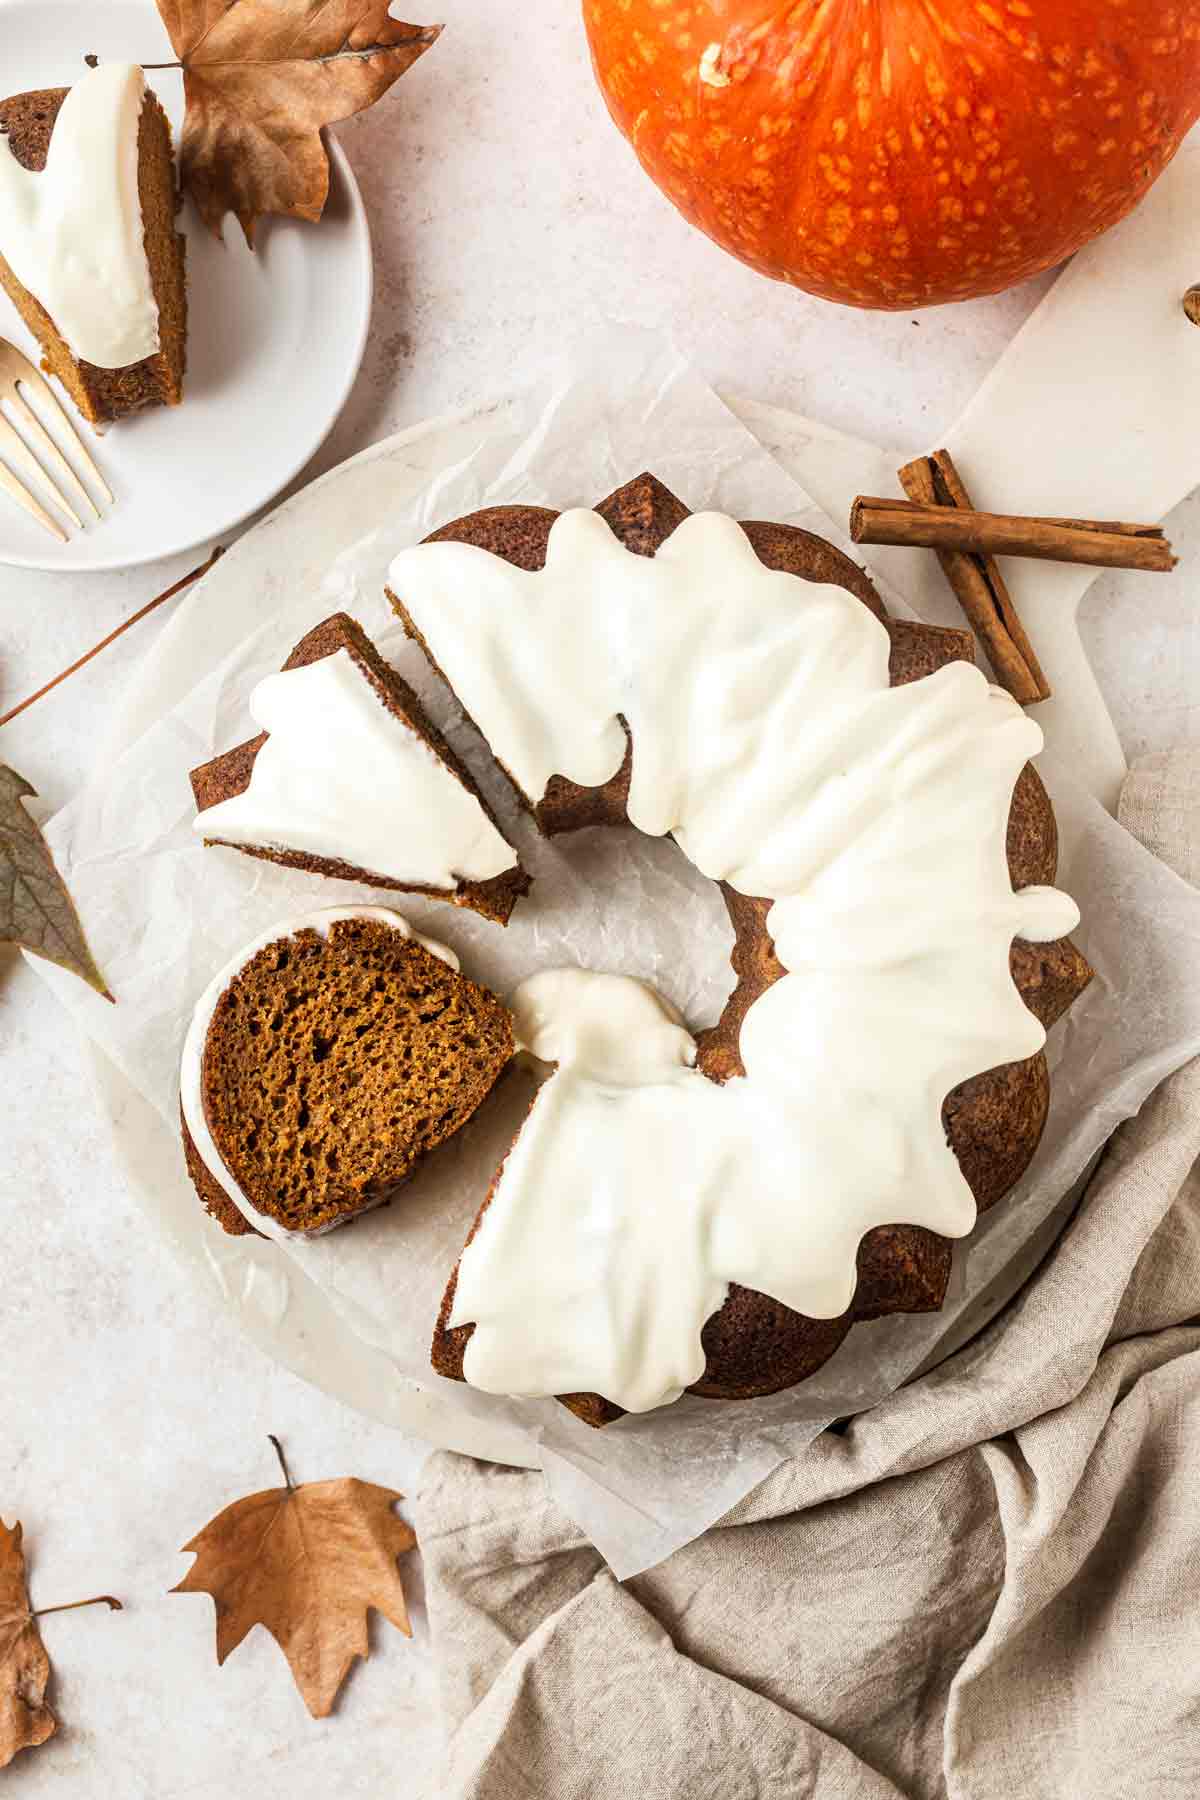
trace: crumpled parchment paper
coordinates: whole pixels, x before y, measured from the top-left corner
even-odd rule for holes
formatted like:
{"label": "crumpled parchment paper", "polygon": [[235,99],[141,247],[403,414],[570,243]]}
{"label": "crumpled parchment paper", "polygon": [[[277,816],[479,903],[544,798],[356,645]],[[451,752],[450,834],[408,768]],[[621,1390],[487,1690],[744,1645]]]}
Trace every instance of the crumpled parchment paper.
{"label": "crumpled parchment paper", "polygon": [[[387,1419],[389,1383],[506,1426],[621,1578],[636,1573],[698,1534],[831,1420],[870,1406],[971,1335],[1012,1296],[1068,1217],[1075,1188],[1111,1132],[1167,1073],[1200,1051],[1200,897],[1140,847],[1065,775],[1046,767],[1064,841],[1059,881],[1083,907],[1077,940],[1098,970],[1094,985],[1050,1036],[1054,1097],[1045,1140],[1027,1177],[957,1250],[950,1294],[941,1314],[860,1324],[815,1379],[774,1397],[728,1404],[693,1399],[594,1433],[553,1402],[497,1401],[432,1374],[428,1344],[444,1281],[531,1091],[525,1074],[512,1074],[467,1130],[434,1157],[394,1204],[326,1237],[286,1248],[224,1238],[198,1207],[178,1147],[178,1060],[187,1019],[210,975],[260,930],[317,906],[383,900],[456,949],[467,972],[505,992],[532,970],[568,963],[636,974],[658,984],[697,1029],[714,1020],[731,985],[729,929],[719,897],[671,845],[622,830],[540,842],[389,612],[382,590],[390,556],[445,521],[491,503],[589,504],[648,467],[692,506],[805,525],[845,545],[844,537],[697,377],[654,338],[614,331],[578,351],[538,388],[470,419],[457,418],[376,447],[289,503],[240,542],[182,608],[155,652],[163,711],[144,681],[136,700],[143,731],[52,821],[47,834],[119,1005],[108,1006],[50,964],[35,965],[128,1086],[111,1105],[131,1182],[155,1222],[194,1263],[199,1259],[282,1359]],[[449,906],[327,882],[200,844],[193,834],[189,768],[252,734],[247,695],[310,627],[339,607],[350,611],[416,687],[485,784],[537,882],[505,931]]]}

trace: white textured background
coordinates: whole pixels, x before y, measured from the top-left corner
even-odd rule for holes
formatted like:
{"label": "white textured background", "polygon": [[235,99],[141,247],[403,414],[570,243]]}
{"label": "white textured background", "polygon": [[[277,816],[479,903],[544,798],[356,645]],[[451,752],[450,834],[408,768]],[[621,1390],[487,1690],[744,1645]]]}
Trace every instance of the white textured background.
{"label": "white textured background", "polygon": [[[229,1499],[275,1481],[267,1431],[285,1438],[298,1480],[352,1473],[403,1489],[419,1467],[420,1448],[339,1410],[264,1359],[190,1293],[123,1193],[92,1107],[75,1042],[43,987],[8,949],[0,950],[0,1516],[25,1522],[36,1605],[110,1589],[126,1600],[126,1613],[82,1612],[45,1621],[61,1733],[4,1773],[5,1792],[139,1800],[304,1800],[333,1793],[378,1798],[436,1791],[436,1700],[421,1648],[376,1623],[372,1661],[355,1672],[334,1720],[309,1721],[274,1645],[259,1631],[218,1672],[208,1600],[164,1595],[189,1564],[177,1548]],[[760,281],[691,232],[649,185],[603,112],[573,0],[445,0],[445,37],[375,111],[340,130],[360,180],[375,235],[377,286],[371,347],[348,407],[305,479],[401,425],[505,390],[564,335],[609,318],[667,329],[718,389],[751,394],[908,449],[935,444],[1042,290],[1034,283],[1000,299],[912,316],[844,312]],[[1085,603],[1084,629],[1129,753],[1181,741],[1200,725],[1200,625],[1181,585],[1106,576]],[[120,576],[64,577],[0,570],[0,713],[55,672],[197,560],[199,555]],[[86,769],[111,699],[159,627],[159,614],[0,734],[0,756],[36,785],[47,812],[65,801]],[[1200,529],[1194,501],[1172,523],[1181,549]]]}

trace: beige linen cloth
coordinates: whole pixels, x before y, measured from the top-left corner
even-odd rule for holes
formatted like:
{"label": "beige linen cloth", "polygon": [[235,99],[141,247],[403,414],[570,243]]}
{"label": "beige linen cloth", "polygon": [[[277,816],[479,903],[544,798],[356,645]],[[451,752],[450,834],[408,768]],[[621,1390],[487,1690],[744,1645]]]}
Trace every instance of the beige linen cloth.
{"label": "beige linen cloth", "polygon": [[[1200,1060],[1178,1071],[1113,1138],[1067,1233],[1014,1303],[957,1356],[781,1467],[708,1534],[623,1586],[549,1498],[541,1475],[435,1455],[414,1503],[449,1744],[436,1800],[773,1800],[796,1797],[928,1800],[1200,1800],[1200,1095]],[[1180,874],[1200,886],[1200,750],[1149,757],[1129,777],[1121,821]]]}

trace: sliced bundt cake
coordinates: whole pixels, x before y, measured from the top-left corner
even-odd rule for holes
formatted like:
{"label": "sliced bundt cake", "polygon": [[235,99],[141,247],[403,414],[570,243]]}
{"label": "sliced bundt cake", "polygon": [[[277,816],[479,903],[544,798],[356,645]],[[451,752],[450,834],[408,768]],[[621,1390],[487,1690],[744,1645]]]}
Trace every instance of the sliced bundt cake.
{"label": "sliced bundt cake", "polygon": [[[835,1317],[809,1316],[734,1280],[702,1331],[704,1369],[690,1391],[726,1400],[770,1393],[808,1378],[833,1354],[855,1320],[941,1307],[951,1267],[951,1239],[923,1226],[899,1222],[869,1228],[858,1243],[856,1284],[850,1304]],[[1003,918],[1016,920],[1006,961],[988,975],[997,1005],[1013,1011],[1004,991],[1009,980],[1035,1020],[1049,1027],[1091,979],[1086,961],[1066,938],[1031,942],[1018,921],[1062,931],[1075,915],[1064,897],[1047,892],[1057,861],[1057,834],[1050,802],[1032,766],[1022,763],[1018,752],[1002,808],[980,837]],[[405,555],[394,564],[388,593],[396,611],[487,738],[522,800],[546,833],[627,821],[638,758],[638,731],[621,717],[626,753],[608,743],[590,762],[616,770],[587,784],[545,771],[546,745],[553,735],[542,714],[501,742],[446,662],[474,652],[458,626],[441,619],[426,590],[419,618],[410,579],[417,566]],[[987,1209],[1007,1193],[1032,1160],[1045,1121],[1050,1088],[1044,1054],[1037,1052],[943,1085],[942,1124],[967,1202]],[[888,633],[882,692],[922,681],[931,707],[967,691],[960,676],[950,688],[939,672],[974,659],[970,634],[891,620],[867,575],[830,545],[796,528],[749,522],[742,529],[760,564],[811,583],[829,584],[854,596]],[[721,1085],[746,1074],[742,1032],[752,1008],[789,974],[767,923],[775,901],[720,882],[734,932],[737,985],[717,1026],[698,1035],[695,1068]],[[543,568],[557,515],[541,508],[493,508],[441,529],[429,542],[467,545],[529,573]],[[621,546],[641,557],[654,557],[690,516],[683,504],[648,475],[620,490],[596,510]],[[433,1364],[441,1374],[461,1379],[474,1328],[469,1317],[455,1316],[458,1268],[450,1279],[434,1339]],[[480,608],[497,603],[504,585],[482,561],[454,567],[455,592]],[[622,1410],[602,1393],[575,1393],[559,1395],[588,1424],[605,1424]],[[926,719],[911,768],[941,767],[950,751]],[[712,705],[732,699],[732,731],[756,718],[754,692],[713,687]],[[998,722],[1008,744],[1007,757],[1032,731],[1003,695],[996,703],[1013,710]],[[586,593],[582,581],[574,629],[588,629],[588,596],[599,609],[602,583]],[[919,979],[913,985],[910,1030],[915,1046],[924,1030]],[[871,785],[845,789],[873,830]],[[506,1174],[500,1171],[468,1240],[475,1243]],[[981,716],[988,705],[986,684],[974,677],[967,699]],[[892,896],[893,917],[903,918],[916,889]],[[836,767],[824,772],[824,804],[838,792]],[[477,691],[486,698],[495,662],[486,662]],[[910,1218],[925,1206],[918,1174]],[[1030,1019],[1017,1035],[1040,1042],[1037,1026]],[[719,594],[710,621],[713,632],[722,629]],[[954,832],[950,813],[929,827]],[[903,745],[893,766],[906,778]],[[912,861],[918,872],[924,847],[913,846]],[[868,1116],[860,1121],[866,1140],[875,1126]],[[505,1169],[527,1140],[521,1134]]]}
{"label": "sliced bundt cake", "polygon": [[386,663],[356,621],[341,612],[320,623],[299,642],[280,673],[261,682],[251,697],[251,712],[266,731],[191,772],[198,814],[194,829],[210,844],[222,844],[305,872],[448,899],[503,925],[530,882],[470,774],[426,716],[415,693]]}
{"label": "sliced bundt cake", "polygon": [[267,1235],[321,1233],[388,1199],[426,1156],[467,1123],[509,1063],[514,1049],[510,1016],[494,995],[461,974],[452,951],[415,935],[400,916],[383,909],[329,909],[281,926],[254,943],[215,978],[197,1005],[185,1046],[181,1070],[182,1135],[189,1172],[204,1204],[230,1234],[256,1229]]}
{"label": "sliced bundt cake", "polygon": [[179,200],[167,117],[136,65],[105,64],[86,75],[73,87],[28,92],[0,101],[0,283],[43,349],[43,366],[59,379],[85,418],[98,426],[153,404],[177,405],[183,398],[187,319],[183,238],[174,226]]}

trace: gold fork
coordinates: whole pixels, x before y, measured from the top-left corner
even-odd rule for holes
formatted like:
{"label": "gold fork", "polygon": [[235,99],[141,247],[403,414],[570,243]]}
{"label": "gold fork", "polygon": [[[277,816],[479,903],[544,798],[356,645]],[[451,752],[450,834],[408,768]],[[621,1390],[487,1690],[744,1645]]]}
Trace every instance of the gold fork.
{"label": "gold fork", "polygon": [[[114,496],[49,385],[37,368],[12,344],[0,338],[0,487],[60,542],[68,542],[68,533],[7,464],[15,465],[42,488],[78,530],[85,527],[77,507],[85,507],[97,521],[101,512],[61,449],[19,390],[23,385],[40,397],[63,442],[76,456],[110,505]],[[22,428],[20,432],[2,409],[7,400]]]}

